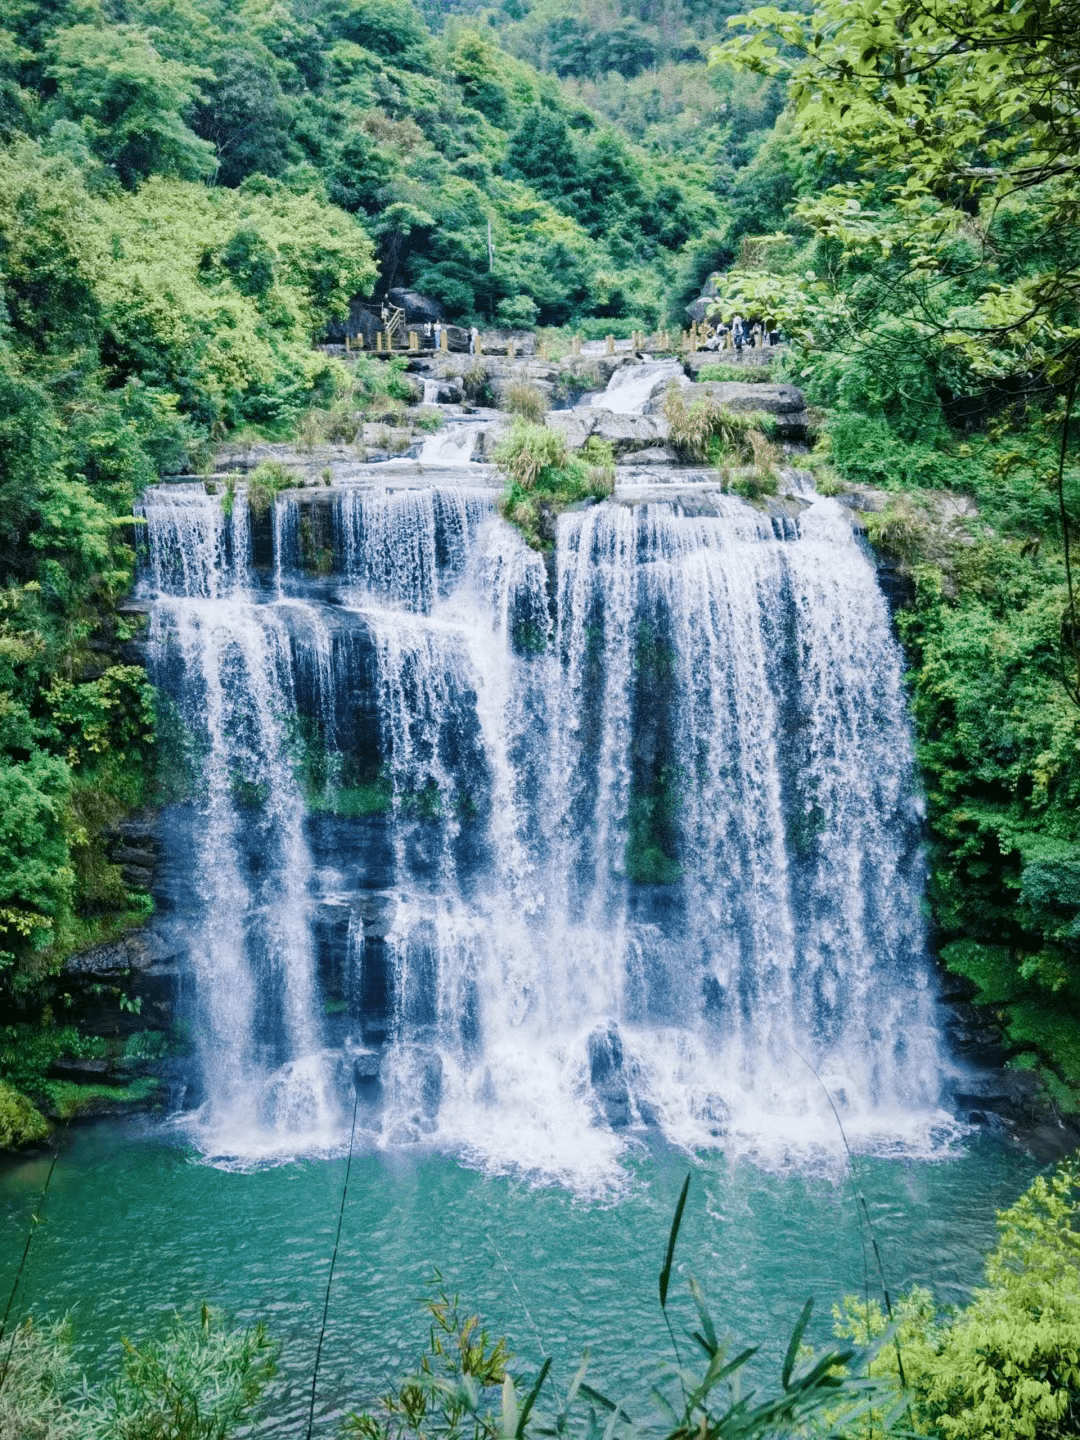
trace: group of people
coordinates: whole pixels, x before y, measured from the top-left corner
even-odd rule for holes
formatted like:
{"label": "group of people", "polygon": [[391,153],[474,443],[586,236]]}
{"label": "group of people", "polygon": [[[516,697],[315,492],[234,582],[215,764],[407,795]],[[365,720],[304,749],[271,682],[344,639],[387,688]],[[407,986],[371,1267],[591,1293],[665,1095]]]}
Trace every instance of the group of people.
{"label": "group of people", "polygon": [[773,345],[779,343],[780,331],[773,329],[768,329],[765,322],[758,320],[749,320],[736,313],[729,324],[721,322],[709,330],[704,347],[709,350],[718,350],[726,348],[729,336],[732,346],[738,351],[747,348],[759,348],[764,345]]}

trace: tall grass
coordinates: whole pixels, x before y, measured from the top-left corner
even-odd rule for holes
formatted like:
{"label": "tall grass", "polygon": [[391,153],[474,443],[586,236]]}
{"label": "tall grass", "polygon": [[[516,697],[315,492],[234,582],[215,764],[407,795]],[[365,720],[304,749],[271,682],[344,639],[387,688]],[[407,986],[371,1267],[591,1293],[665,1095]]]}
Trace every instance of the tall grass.
{"label": "tall grass", "polygon": [[507,483],[499,501],[500,513],[520,530],[530,547],[541,550],[552,548],[559,513],[572,505],[608,497],[614,489],[614,461],[611,447],[591,438],[579,454],[571,454],[564,438],[551,429],[517,417],[506,439],[495,450],[495,460]]}
{"label": "tall grass", "polygon": [[663,412],[669,426],[669,443],[679,457],[688,463],[717,465],[725,486],[749,499],[776,493],[778,484],[777,464],[779,455],[769,435],[775,430],[774,418],[766,414],[735,412],[707,395],[688,404],[681,388],[673,382],[665,394]]}

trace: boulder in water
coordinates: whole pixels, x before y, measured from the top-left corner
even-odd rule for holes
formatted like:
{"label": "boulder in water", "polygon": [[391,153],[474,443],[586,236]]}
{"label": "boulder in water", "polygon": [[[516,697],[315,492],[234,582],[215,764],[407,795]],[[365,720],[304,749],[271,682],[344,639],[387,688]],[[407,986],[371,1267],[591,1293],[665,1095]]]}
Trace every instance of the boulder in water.
{"label": "boulder in water", "polygon": [[672,450],[662,446],[657,446],[633,452],[620,457],[620,464],[627,466],[653,466],[663,468],[671,467],[678,464],[678,458]]}
{"label": "boulder in water", "polygon": [[610,444],[617,459],[641,450],[654,449],[667,438],[668,428],[662,417],[650,417],[628,413],[615,413],[597,408],[582,407],[572,411],[550,411],[547,418],[548,425],[562,435],[571,449],[581,449],[591,435]]}
{"label": "boulder in water", "polygon": [[592,1089],[610,1125],[615,1129],[628,1126],[632,1118],[630,1096],[624,1073],[624,1054],[618,1027],[611,1021],[596,1027],[588,1037],[587,1048]]}
{"label": "boulder in water", "polygon": [[712,298],[701,296],[684,307],[684,312],[690,320],[699,325],[706,320],[715,303]]}
{"label": "boulder in water", "polygon": [[598,439],[610,444],[617,458],[639,450],[652,449],[667,438],[668,428],[666,421],[659,417],[614,413],[600,410],[598,414],[591,433]]}
{"label": "boulder in water", "polygon": [[460,376],[452,376],[438,382],[435,397],[435,403],[442,404],[461,404],[465,398],[463,384]]}

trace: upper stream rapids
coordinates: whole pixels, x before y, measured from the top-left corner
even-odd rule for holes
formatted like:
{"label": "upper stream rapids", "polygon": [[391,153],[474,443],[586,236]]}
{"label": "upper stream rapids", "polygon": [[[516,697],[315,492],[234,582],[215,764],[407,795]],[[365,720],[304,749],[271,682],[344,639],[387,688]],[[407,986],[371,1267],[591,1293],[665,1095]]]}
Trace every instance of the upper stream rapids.
{"label": "upper stream rapids", "polygon": [[[460,427],[436,436],[441,461],[459,468],[436,479],[372,468],[357,483],[283,492],[261,516],[194,483],[158,486],[145,494],[140,587],[152,603],[152,668],[167,697],[184,784],[167,814],[165,898],[156,924],[189,970],[199,1067],[179,1119],[208,1158],[241,1166],[346,1144],[357,1085],[360,1135],[376,1146],[433,1145],[480,1166],[599,1192],[617,1183],[627,1149],[655,1130],[679,1147],[738,1149],[770,1161],[837,1147],[840,1133],[860,1149],[931,1151],[951,1130],[921,910],[920,812],[899,654],[873,568],[837,502],[810,495],[774,519],[698,476],[678,488],[637,488],[561,517],[553,555],[534,553],[498,515],[487,469],[469,464]],[[618,387],[639,409],[658,379],[627,374]]]}

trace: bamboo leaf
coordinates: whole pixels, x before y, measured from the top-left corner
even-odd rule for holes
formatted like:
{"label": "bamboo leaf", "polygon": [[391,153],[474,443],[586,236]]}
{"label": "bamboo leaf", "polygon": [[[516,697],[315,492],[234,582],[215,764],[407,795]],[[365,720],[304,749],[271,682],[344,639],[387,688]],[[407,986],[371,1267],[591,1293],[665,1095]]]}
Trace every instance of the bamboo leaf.
{"label": "bamboo leaf", "polygon": [[677,1238],[687,1197],[691,1177],[689,1172],[683,1185],[675,1211],[669,1236],[664,1264],[659,1277],[659,1291],[661,1308],[665,1310],[671,1270]]}
{"label": "bamboo leaf", "polygon": [[521,1440],[530,1414],[533,1407],[551,1367],[551,1357],[547,1357],[544,1361],[534,1384],[528,1395],[519,1415],[515,1431],[515,1440]]}
{"label": "bamboo leaf", "polygon": [[580,1394],[592,1403],[609,1412],[616,1410],[616,1405],[611,1400],[582,1381],[579,1387]]}
{"label": "bamboo leaf", "polygon": [[813,1307],[813,1297],[809,1297],[806,1302],[794,1329],[788,1347],[783,1364],[781,1376],[783,1388],[787,1391],[797,1355],[798,1349],[810,1318]]}
{"label": "bamboo leaf", "polygon": [[518,1414],[515,1390],[512,1378],[508,1372],[504,1377],[502,1388],[502,1418],[503,1434],[507,1440],[511,1440],[518,1432]]}
{"label": "bamboo leaf", "polygon": [[701,1321],[703,1338],[695,1333],[695,1337],[706,1351],[711,1355],[715,1353],[719,1346],[717,1337],[706,1302],[704,1294],[697,1280],[692,1275],[689,1280],[690,1289],[693,1300]]}

